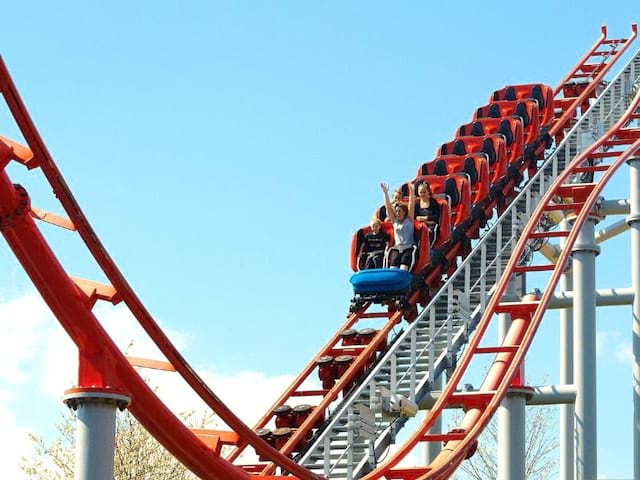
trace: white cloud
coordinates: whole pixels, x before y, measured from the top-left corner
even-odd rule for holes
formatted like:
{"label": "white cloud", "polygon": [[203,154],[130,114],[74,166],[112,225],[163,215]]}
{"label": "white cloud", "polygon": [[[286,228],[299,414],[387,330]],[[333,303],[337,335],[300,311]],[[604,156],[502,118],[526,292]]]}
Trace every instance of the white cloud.
{"label": "white cloud", "polygon": [[0,430],[2,434],[0,437],[0,465],[2,465],[2,470],[3,478],[8,478],[18,480],[24,478],[24,474],[20,471],[18,463],[21,457],[29,456],[31,449],[31,443],[28,437],[28,430],[17,425],[15,416],[8,410],[4,404],[4,400],[0,395]]}
{"label": "white cloud", "polygon": [[223,401],[235,411],[246,424],[254,425],[266,411],[271,407],[278,397],[293,381],[295,377],[289,376],[268,377],[261,373],[244,371],[234,375],[220,374],[208,374],[207,378],[209,385],[216,391]]}
{"label": "white cloud", "polygon": [[[158,359],[162,357],[157,347],[152,342],[125,305],[121,304],[115,307],[110,306],[109,304],[101,303],[96,306],[94,312],[100,320],[101,324],[109,334],[116,344],[130,355]],[[162,328],[165,333],[179,350],[186,348],[188,343],[188,336],[170,329]],[[155,320],[162,326],[162,321]]]}
{"label": "white cloud", "polygon": [[0,351],[0,363],[2,367],[0,371],[0,384],[16,386],[25,383],[30,373],[29,361],[41,350],[47,336],[38,333],[47,330],[47,317],[51,316],[45,304],[35,294],[31,294],[0,304],[0,337],[2,344]]}
{"label": "white cloud", "polygon": [[60,327],[52,330],[49,335],[47,345],[39,360],[40,366],[42,370],[39,377],[41,391],[48,396],[51,401],[59,401],[65,390],[75,385],[77,378],[77,371],[78,357],[77,348],[67,334]]}
{"label": "white cloud", "polygon": [[42,368],[42,360],[49,336],[55,326],[50,313],[43,301],[34,294],[29,294],[0,304],[0,363],[3,367],[0,371],[0,432],[0,464],[3,468],[3,477],[15,479],[25,478],[18,466],[20,458],[31,453],[31,443],[28,437],[29,429],[25,426],[28,421],[28,413],[15,410],[20,403],[21,396],[34,393],[27,390]]}
{"label": "white cloud", "polygon": [[632,347],[630,342],[626,342],[624,343],[619,343],[614,353],[614,358],[620,362],[620,363],[629,364],[633,361],[633,356]]}
{"label": "white cloud", "polygon": [[597,354],[605,359],[610,359],[625,364],[629,364],[632,360],[633,357],[630,338],[624,336],[618,331],[602,331],[597,333],[596,338],[596,350]]}
{"label": "white cloud", "polygon": [[617,342],[620,336],[620,333],[616,331],[601,331],[596,333],[596,354],[605,354],[609,353],[611,348],[611,344]]}
{"label": "white cloud", "polygon": [[[252,427],[273,404],[277,398],[294,379],[291,375],[269,377],[260,372],[243,371],[239,372],[220,372],[213,366],[205,369],[197,368],[198,373],[216,395],[235,413],[246,423]],[[96,310],[102,324],[122,350],[131,344],[128,355],[164,360],[164,357],[143,331],[126,308],[110,308],[106,306]],[[174,412],[187,411],[204,411],[209,410],[177,373],[147,370],[142,373],[150,379],[151,385],[157,389],[160,397]],[[180,332],[164,328],[165,333],[182,353],[188,348],[188,336]],[[320,386],[313,380],[308,387],[316,389]]]}
{"label": "white cloud", "polygon": [[[77,374],[77,349],[66,333],[57,323],[42,300],[34,293],[0,304],[0,361],[12,368],[0,370],[0,431],[4,432],[0,440],[0,464],[6,477],[18,480],[26,478],[18,468],[19,458],[30,455],[31,445],[27,436],[29,428],[34,428],[39,435],[51,430],[52,425],[32,425],[29,413],[16,408],[20,395],[41,398],[42,404],[59,410],[61,394],[75,382]],[[220,372],[212,364],[203,368],[195,366],[201,376],[217,396],[251,428],[295,379],[290,375],[268,376],[260,372]],[[158,350],[150,341],[126,308],[99,304],[95,310],[102,324],[123,350],[133,341],[129,354],[152,359],[164,359]],[[149,371],[148,376],[163,400],[174,412],[189,411],[204,412],[206,408],[177,373]],[[174,331],[168,331],[168,335],[182,352],[188,348],[188,336]],[[418,464],[418,455],[414,453],[403,459],[402,465]],[[319,389],[318,381],[314,376],[303,388]],[[36,386],[34,391],[26,392],[19,387],[27,384]],[[290,404],[307,402],[314,403],[313,399],[303,398]]]}
{"label": "white cloud", "polygon": [[[45,431],[51,431],[52,425],[32,425],[30,413],[19,408],[21,398],[29,398],[32,406],[35,399],[52,408],[60,408],[60,399],[64,391],[75,383],[77,376],[77,348],[55,319],[38,295],[30,294],[0,303],[0,361],[4,367],[0,371],[0,429],[3,433],[0,442],[0,463],[7,478],[24,479],[17,466],[21,456],[29,455],[31,446],[26,433],[32,426],[40,436]],[[270,377],[260,372],[220,372],[212,365],[205,369],[197,368],[202,377],[214,392],[249,426],[253,426],[272,405],[295,377],[287,375]],[[157,348],[151,342],[126,308],[99,304],[95,310],[103,326],[123,350],[133,341],[129,354],[152,359],[163,359]],[[149,371],[150,383],[157,387],[162,400],[175,412],[194,410],[200,412],[208,410],[177,373]],[[174,331],[166,331],[181,352],[188,348],[188,336]],[[319,388],[314,378],[305,388]]]}
{"label": "white cloud", "polygon": [[[74,343],[62,329],[54,325],[47,339],[44,362],[44,371],[41,382],[43,391],[55,398],[60,398],[64,391],[77,383],[78,351]],[[98,304],[94,310],[102,325],[119,348],[129,355],[151,359],[164,360],[163,356],[139,325],[128,309],[123,304],[115,307],[104,304]],[[168,334],[176,343],[178,348],[186,346],[185,337],[179,333],[168,330]]]}
{"label": "white cloud", "polygon": [[[214,393],[237,415],[246,423],[251,426],[270,408],[280,393],[294,380],[293,376],[282,376],[270,377],[258,372],[243,371],[235,373],[201,372],[201,376]],[[174,411],[203,411],[207,409],[202,401],[195,395],[178,374],[165,372],[150,372],[151,383],[158,388],[159,395],[168,406]]]}
{"label": "white cloud", "polygon": [[[0,385],[13,387],[37,378],[43,392],[57,399],[76,380],[78,350],[66,333],[58,324],[42,300],[34,293],[0,304],[0,361],[4,367],[0,371]],[[270,403],[293,379],[292,375],[269,377],[259,372],[217,372],[214,366],[201,375],[221,398],[239,406],[238,411],[252,412],[256,405]],[[163,360],[163,356],[137,323],[128,310],[122,306],[114,307],[97,305],[95,311],[103,326],[121,349],[126,350],[129,355]],[[158,372],[153,374],[153,382],[167,394],[169,403],[178,405],[183,399],[187,409],[194,406],[187,393],[183,393],[188,387],[179,388],[179,377],[176,373]],[[178,331],[164,330],[181,352],[188,347],[188,337]],[[257,397],[256,391],[265,392]],[[245,414],[248,419],[256,415]],[[308,388],[317,388],[316,384]]]}

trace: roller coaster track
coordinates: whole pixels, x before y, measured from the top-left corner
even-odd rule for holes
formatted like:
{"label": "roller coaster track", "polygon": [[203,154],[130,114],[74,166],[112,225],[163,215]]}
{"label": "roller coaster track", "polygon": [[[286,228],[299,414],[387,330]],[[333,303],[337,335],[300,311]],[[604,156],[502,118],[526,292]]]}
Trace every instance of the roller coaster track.
{"label": "roller coaster track", "polygon": [[[636,84],[640,73],[639,53],[598,97],[596,92],[607,73],[638,33],[635,25],[629,39],[607,40],[604,27],[601,38],[555,90],[558,95],[566,83],[583,78],[587,85],[578,95],[560,101],[561,109],[549,132],[562,142],[460,265],[417,318],[392,337],[404,314],[403,310],[377,311],[369,303],[353,313],[274,405],[278,407],[295,397],[319,399],[285,442],[275,448],[255,433],[274,419],[273,408],[252,429],[243,423],[207,386],[168,339],[117,268],[84,215],[40,137],[5,66],[0,58],[0,90],[28,146],[0,137],[0,231],[48,305],[80,351],[79,388],[125,393],[135,399],[129,408],[142,425],[190,470],[203,479],[281,478],[273,473],[280,466],[282,477],[303,479],[338,478],[443,478],[449,475],[465,456],[509,387],[545,310],[553,287],[551,283],[540,298],[516,303],[503,301],[506,279],[531,267],[516,264],[530,239],[544,237],[544,233],[535,231],[543,212],[560,207],[551,203],[559,198],[575,198],[563,207],[577,214],[573,229],[565,236],[570,246],[605,183],[620,165],[638,149],[637,130],[625,128],[625,122],[637,119],[638,96],[621,121],[614,122],[629,101],[626,89]],[[98,299],[125,304],[174,369],[232,432],[207,432],[217,442],[231,434],[235,448],[226,459],[198,432],[190,430],[164,405],[109,336],[92,311]],[[376,439],[359,449],[349,417],[361,403],[378,409],[386,394],[403,394],[418,402],[447,367],[453,375],[437,404],[420,428],[385,465],[377,465],[369,460],[389,445],[403,421],[389,422],[376,432]],[[474,355],[490,352],[477,346],[494,313],[507,310],[517,318],[505,344],[491,349],[508,366],[485,382],[480,391],[462,396],[455,388]],[[108,285],[71,277],[61,265],[34,220],[42,220],[77,232],[108,281]],[[401,458],[417,443],[431,439],[426,433],[444,407],[455,401],[467,403],[470,408],[460,431],[449,433],[447,447],[433,466],[408,471],[396,468]],[[30,169],[40,168],[69,218],[63,218],[31,207],[28,191],[12,183],[5,168],[12,159]],[[349,354],[353,359],[333,385],[306,391],[301,388],[317,369],[316,359],[328,355]],[[366,318],[383,323],[367,344],[344,346],[341,334]],[[568,165],[580,146],[577,131],[590,128],[599,119],[610,131]],[[610,166],[596,165],[605,155],[595,150],[615,151],[621,145],[631,145]],[[233,463],[250,446],[264,463],[240,466]],[[570,184],[565,181],[586,174],[603,174],[598,183]],[[565,248],[551,275],[554,282],[567,262],[569,248]],[[464,354],[456,368],[456,354],[470,338]],[[335,459],[336,444],[344,443],[344,432],[353,443],[341,446]],[[315,429],[314,438],[303,446],[301,442]],[[587,63],[594,55],[601,58],[596,64]],[[515,238],[522,231],[522,238],[516,245]],[[418,302],[418,292],[409,301]]]}
{"label": "roller coaster track", "polygon": [[[506,261],[512,254],[517,240],[540,197],[579,150],[586,148],[581,144],[585,133],[602,135],[601,128],[610,128],[625,110],[629,102],[628,92],[640,77],[640,54],[636,54],[601,94],[588,111],[562,135],[563,141],[547,158],[536,175],[530,180],[496,223],[485,233],[465,260],[447,281],[416,320],[405,328],[362,382],[337,409],[321,434],[317,436],[300,461],[332,478],[357,478],[376,466],[376,459],[386,451],[407,419],[391,418],[383,414],[382,404],[389,401],[389,397],[401,395],[420,404],[444,370],[453,371],[458,353],[475,328],[498,279],[506,273]],[[376,426],[378,434],[373,445],[366,437],[359,435],[360,426],[354,415],[364,405],[376,413]],[[567,116],[579,109],[589,94],[584,92],[585,98],[571,100],[572,105]],[[561,129],[562,121],[557,121],[550,134],[554,135]],[[571,72],[580,71],[579,64]]]}
{"label": "roller coaster track", "polygon": [[[640,129],[637,125],[640,118],[640,89],[622,118],[603,136],[568,165],[545,193],[525,226],[473,335],[444,390],[422,425],[414,434],[386,464],[363,478],[369,480],[380,478],[414,478],[419,480],[448,478],[467,455],[472,454],[478,436],[493,415],[515,379],[515,386],[521,385],[516,377],[557,284],[569,261],[571,252],[581,228],[589,216],[596,216],[595,207],[603,188],[622,164],[640,153]],[[560,236],[565,238],[564,247],[556,263],[537,265],[521,265],[521,259],[530,241]],[[418,443],[433,440],[446,442],[445,448],[430,466],[393,471],[392,467]],[[506,295],[508,285],[516,275],[535,271],[549,271],[551,275],[541,295],[527,295],[520,301],[514,301]],[[475,356],[497,354],[479,390],[474,392],[462,392],[460,382]],[[466,414],[459,427],[444,435],[431,435],[427,433],[446,406],[464,404]],[[512,321],[503,343],[496,346],[479,346],[494,317],[501,313],[510,313]],[[570,229],[561,231],[538,229],[543,215],[552,211],[561,211],[573,218]],[[584,173],[593,173],[600,176],[596,183],[572,183],[571,179]],[[603,159],[612,159],[610,164],[598,163]]]}

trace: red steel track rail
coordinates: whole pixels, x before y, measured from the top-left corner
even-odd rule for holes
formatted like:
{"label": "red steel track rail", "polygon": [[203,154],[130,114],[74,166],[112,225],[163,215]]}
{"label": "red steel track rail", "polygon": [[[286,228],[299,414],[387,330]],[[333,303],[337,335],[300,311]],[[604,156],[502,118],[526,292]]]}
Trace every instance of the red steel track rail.
{"label": "red steel track rail", "polygon": [[[518,372],[559,280],[568,263],[570,253],[581,227],[590,216],[602,190],[619,167],[640,151],[640,128],[627,128],[628,122],[640,119],[640,91],[624,115],[605,135],[579,156],[563,171],[543,197],[526,225],[493,295],[490,300],[473,336],[445,389],[420,427],[393,457],[370,474],[365,476],[363,480],[406,478],[420,480],[449,478],[461,462],[473,452],[478,437],[501,403]],[[557,198],[570,199],[565,208],[577,215],[566,237],[564,248],[555,265],[545,266],[552,274],[541,297],[526,296],[521,302],[507,302],[502,299],[513,276],[521,272],[537,270],[536,266],[519,266],[518,262],[529,240],[545,234],[535,231],[543,214],[551,209],[557,210]],[[499,351],[478,392],[458,392],[459,384],[475,355]],[[447,442],[439,456],[428,467],[394,468],[418,443],[438,439]],[[431,436],[427,433],[446,407],[461,403],[467,408],[460,427],[444,435]],[[494,347],[480,347],[480,342],[497,313],[510,313],[513,320],[502,345]],[[600,158],[597,151],[602,147],[618,147],[627,146],[611,164],[588,167],[584,163]],[[563,183],[573,174],[590,170],[603,174],[596,184],[567,184]],[[558,232],[547,232],[550,238]]]}
{"label": "red steel track rail", "polygon": [[32,153],[32,158],[22,148],[5,149],[0,160],[0,216],[0,230],[46,302],[80,350],[81,363],[79,385],[117,388],[125,391],[134,398],[129,410],[160,443],[192,471],[205,480],[249,479],[249,474],[213,452],[168,409],[142,379],[102,327],[91,311],[93,304],[79,289],[62,267],[32,218],[29,209],[20,203],[29,202],[25,190],[13,185],[4,168],[11,159],[16,160],[30,168],[39,167],[42,171],[82,240],[119,296],[169,362],[195,392],[240,438],[240,442],[251,444],[259,454],[270,459],[300,479],[317,480],[321,478],[302,467],[259,438],[253,430],[242,422],[208,387],[170,341],[136,295],[103,246],[76,201],[43,142],[21,99],[4,63],[0,57],[0,90]]}
{"label": "red steel track rail", "polygon": [[[577,63],[574,67],[560,82],[554,90],[554,104],[561,109],[562,115],[555,120],[549,132],[549,136],[559,139],[563,136],[562,130],[570,126],[572,121],[579,110],[588,105],[589,98],[595,98],[597,87],[602,84],[605,76],[613,65],[622,55],[636,38],[638,31],[637,23],[631,25],[631,35],[626,39],[606,39],[606,26],[602,26],[600,39],[593,46]],[[582,80],[579,90],[575,90],[576,96],[572,97],[566,95],[565,88],[572,84],[572,80]],[[600,63],[589,63],[589,59],[601,57]],[[599,50],[603,46],[609,46],[611,50],[607,51]],[[543,153],[542,145],[537,153]],[[589,72],[584,75],[579,72]],[[565,98],[559,98],[561,93]],[[620,49],[615,49],[621,45]]]}
{"label": "red steel track rail", "polygon": [[[362,318],[366,318],[366,311],[372,306],[368,303],[349,317],[344,325],[340,328],[312,361],[308,363],[298,376],[253,428],[264,428],[274,417],[273,411],[277,407],[285,404],[293,398],[315,393],[323,395],[321,402],[317,405],[311,414],[279,451],[289,456],[311,430],[326,409],[337,397],[340,391],[351,382],[387,336],[391,329],[403,319],[400,313],[390,314],[388,323],[381,329],[365,350],[359,354],[347,372],[345,372],[331,391],[313,392],[305,392],[300,390],[302,384],[311,377],[316,370],[315,360],[329,353],[338,347],[340,340],[340,333],[355,326]],[[555,119],[548,132],[552,136],[559,134],[564,128],[569,128],[580,107],[592,97],[595,97],[595,90],[614,64],[637,37],[637,26],[633,23],[631,34],[627,39],[606,39],[606,27],[601,27],[601,37],[574,66],[554,90],[554,96],[560,97],[564,94],[563,87],[583,71],[588,70],[592,73],[583,84],[577,97],[562,98],[561,114]],[[460,245],[452,245],[445,255],[449,261],[456,257]],[[436,267],[428,276],[425,283],[430,284],[434,278],[441,276],[441,267]],[[233,461],[243,452],[244,447],[235,448],[228,458]],[[273,472],[275,465],[271,464],[259,470],[263,474]],[[590,59],[595,57],[600,59],[596,67],[588,67]],[[607,55],[601,54],[603,45],[610,48]],[[418,301],[417,291],[410,300],[410,304]],[[512,188],[512,184],[506,184],[504,191]],[[539,155],[544,151],[544,144],[541,144]],[[488,208],[494,208],[495,202],[488,204]],[[469,230],[477,228],[474,224]]]}
{"label": "red steel track rail", "polygon": [[[357,356],[344,374],[337,381],[331,389],[310,391],[299,390],[304,381],[308,380],[317,368],[315,360],[340,348],[341,332],[353,327],[361,318],[367,318],[366,310],[371,305],[367,304],[363,309],[350,315],[344,325],[334,335],[320,352],[303,370],[294,381],[278,399],[267,413],[258,422],[254,429],[264,428],[272,418],[274,408],[285,404],[294,397],[315,396],[322,396],[322,400],[314,408],[312,412],[279,451],[288,456],[300,442],[304,440],[306,435],[317,422],[323,419],[324,413],[331,403],[337,399],[340,393],[347,390],[359,372],[364,370],[367,359],[374,357],[381,344],[389,335],[393,327],[402,321],[403,311],[376,314],[376,316],[385,317],[389,319],[365,348],[354,352]],[[261,471],[264,475],[273,472],[275,464],[262,465]],[[227,457],[232,461],[240,455],[242,448],[237,448]]]}
{"label": "red steel track rail", "polygon": [[[559,85],[554,91],[554,96],[558,95],[564,86],[574,81],[587,80],[594,81],[601,72],[603,66],[606,60],[616,56],[620,56],[624,50],[616,50],[621,45],[628,46],[637,34],[637,24],[632,25],[632,36],[627,39],[608,39],[606,26],[601,26],[601,36],[592,47],[579,61],[576,65],[561,81]],[[589,62],[590,59],[595,59],[601,57],[601,62]]]}

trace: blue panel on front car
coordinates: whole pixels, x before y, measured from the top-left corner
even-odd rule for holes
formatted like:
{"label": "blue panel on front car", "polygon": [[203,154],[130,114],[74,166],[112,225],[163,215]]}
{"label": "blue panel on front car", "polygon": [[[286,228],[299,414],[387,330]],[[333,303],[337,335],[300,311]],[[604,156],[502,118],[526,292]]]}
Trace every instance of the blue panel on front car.
{"label": "blue panel on front car", "polygon": [[352,275],[350,281],[356,294],[379,293],[400,292],[408,290],[411,282],[411,275],[408,271],[396,268],[382,268],[376,269],[362,270]]}

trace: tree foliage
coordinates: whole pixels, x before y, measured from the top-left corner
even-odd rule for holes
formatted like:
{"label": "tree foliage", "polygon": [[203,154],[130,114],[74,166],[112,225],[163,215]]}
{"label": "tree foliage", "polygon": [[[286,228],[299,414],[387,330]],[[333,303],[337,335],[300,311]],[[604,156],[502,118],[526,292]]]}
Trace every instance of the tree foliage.
{"label": "tree foliage", "polygon": [[[152,479],[175,480],[191,480],[199,478],[190,472],[157,442],[137,421],[128,411],[118,413],[116,421],[116,432],[114,466],[114,480],[133,480]],[[21,459],[20,466],[30,480],[74,480],[75,444],[75,415],[69,410],[56,426],[57,436],[50,444],[37,435],[30,435],[34,448],[33,457]],[[213,415],[198,419],[193,411],[181,415],[186,424],[198,428],[210,428],[213,424]]]}
{"label": "tree foliage", "polygon": [[[558,461],[557,454],[559,446],[557,427],[557,411],[551,407],[527,407],[525,447],[525,472],[527,480],[545,480],[552,477],[557,473]],[[462,463],[455,478],[459,480],[484,480],[497,477],[497,451],[498,427],[495,415],[479,438],[478,450],[470,459]]]}

